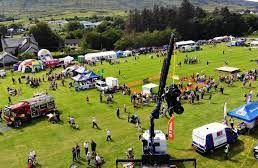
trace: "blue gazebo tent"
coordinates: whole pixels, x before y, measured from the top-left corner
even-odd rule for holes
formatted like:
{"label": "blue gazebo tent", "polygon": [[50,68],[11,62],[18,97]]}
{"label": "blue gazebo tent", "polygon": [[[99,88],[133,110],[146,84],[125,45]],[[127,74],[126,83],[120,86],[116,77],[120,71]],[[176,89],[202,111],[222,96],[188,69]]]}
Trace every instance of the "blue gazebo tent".
{"label": "blue gazebo tent", "polygon": [[79,74],[71,78],[75,81],[78,82],[82,82],[87,80],[86,75],[84,74]]}
{"label": "blue gazebo tent", "polygon": [[246,122],[250,123],[254,121],[258,118],[258,102],[251,102],[247,104],[246,104],[235,109],[227,113],[228,115],[229,116],[237,118]]}
{"label": "blue gazebo tent", "polygon": [[75,81],[78,82],[82,82],[90,80],[97,78],[100,78],[100,76],[91,71],[87,71],[89,72],[86,74],[79,74],[71,78]]}
{"label": "blue gazebo tent", "polygon": [[89,73],[85,75],[85,77],[88,81],[89,80],[96,78],[100,78],[100,76],[96,74],[92,71],[89,72]]}
{"label": "blue gazebo tent", "polygon": [[116,53],[118,58],[121,57],[123,57],[124,52],[122,50],[118,50],[120,51],[116,51],[118,52]]}

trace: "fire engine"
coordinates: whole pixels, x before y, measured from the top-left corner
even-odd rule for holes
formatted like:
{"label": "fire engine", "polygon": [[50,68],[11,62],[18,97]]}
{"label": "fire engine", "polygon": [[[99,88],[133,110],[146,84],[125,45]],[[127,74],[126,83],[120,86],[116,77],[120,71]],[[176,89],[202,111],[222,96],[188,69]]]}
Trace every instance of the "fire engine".
{"label": "fire engine", "polygon": [[4,109],[4,119],[9,126],[15,125],[15,123],[19,123],[20,124],[24,122],[30,121],[32,119],[36,118],[40,116],[43,116],[51,112],[53,112],[56,110],[55,107],[55,102],[53,97],[46,94],[40,94],[36,95],[32,98],[25,100],[21,101],[18,103],[8,106],[7,105]]}

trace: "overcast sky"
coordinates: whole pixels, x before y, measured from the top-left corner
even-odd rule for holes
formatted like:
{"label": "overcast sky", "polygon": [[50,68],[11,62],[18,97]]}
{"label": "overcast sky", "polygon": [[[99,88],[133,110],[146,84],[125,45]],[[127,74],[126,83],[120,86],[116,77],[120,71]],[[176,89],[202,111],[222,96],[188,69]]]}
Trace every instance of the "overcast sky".
{"label": "overcast sky", "polygon": [[245,0],[248,1],[258,2],[258,0]]}

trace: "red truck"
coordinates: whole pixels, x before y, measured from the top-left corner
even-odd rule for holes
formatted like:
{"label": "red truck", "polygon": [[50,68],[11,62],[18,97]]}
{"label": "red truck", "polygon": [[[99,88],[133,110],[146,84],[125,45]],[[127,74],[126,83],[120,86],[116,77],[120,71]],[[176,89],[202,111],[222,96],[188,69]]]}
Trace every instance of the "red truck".
{"label": "red truck", "polygon": [[41,94],[34,96],[34,97],[9,106],[4,107],[4,119],[9,126],[15,126],[20,125],[25,122],[27,122],[31,120],[40,116],[44,116],[47,114],[55,111],[55,102],[53,97],[45,94]]}

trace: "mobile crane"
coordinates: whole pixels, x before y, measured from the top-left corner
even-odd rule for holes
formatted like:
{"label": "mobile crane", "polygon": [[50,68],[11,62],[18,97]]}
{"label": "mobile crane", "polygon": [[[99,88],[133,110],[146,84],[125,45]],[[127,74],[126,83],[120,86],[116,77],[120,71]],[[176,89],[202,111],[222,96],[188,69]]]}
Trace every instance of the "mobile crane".
{"label": "mobile crane", "polygon": [[168,111],[170,116],[174,115],[174,113],[178,114],[182,114],[184,112],[184,108],[182,107],[181,103],[178,99],[181,93],[177,86],[173,84],[166,88],[166,83],[169,71],[171,59],[173,55],[175,43],[175,37],[172,33],[170,40],[168,48],[167,57],[164,58],[164,60],[160,76],[160,81],[158,93],[157,98],[157,104],[155,108],[152,112],[150,116],[150,129],[145,131],[142,136],[141,141],[142,139],[143,148],[142,159],[116,159],[116,167],[118,167],[118,163],[126,162],[127,163],[129,162],[134,163],[139,162],[142,168],[157,168],[155,167],[163,168],[176,167],[175,164],[177,162],[184,162],[189,161],[193,162],[193,166],[196,167],[196,159],[172,159],[170,155],[167,152],[166,139],[166,135],[162,131],[154,129],[154,123],[155,119],[159,119],[159,115],[163,99],[167,104]]}

